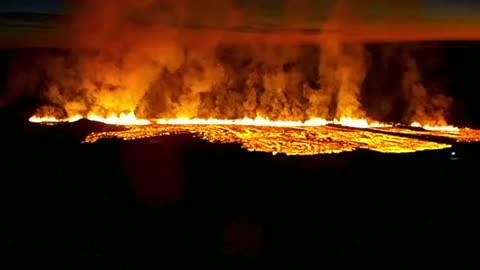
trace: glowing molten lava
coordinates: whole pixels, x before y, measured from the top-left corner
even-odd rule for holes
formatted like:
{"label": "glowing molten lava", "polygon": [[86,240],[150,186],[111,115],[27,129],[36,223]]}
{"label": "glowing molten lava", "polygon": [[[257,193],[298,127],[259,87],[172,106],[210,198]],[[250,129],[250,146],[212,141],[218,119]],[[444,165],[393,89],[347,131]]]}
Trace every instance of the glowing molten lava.
{"label": "glowing molten lava", "polygon": [[[190,119],[186,118],[166,119],[160,119],[156,121],[157,124],[164,125],[230,125],[253,126],[266,126],[275,127],[273,126],[282,127],[288,127],[301,126],[305,123],[298,121],[272,121],[262,117],[258,117],[254,119],[246,118],[233,120],[221,119]],[[327,123],[322,122],[318,122],[318,125],[326,125]]]}
{"label": "glowing molten lava", "polygon": [[77,115],[64,119],[59,119],[52,116],[32,116],[28,121],[35,123],[60,123],[65,122],[72,123],[84,118],[92,121],[99,122],[111,125],[136,126],[156,124],[163,125],[228,125],[251,126],[284,127],[299,127],[304,126],[308,127],[323,126],[331,124],[355,128],[372,128],[391,127],[392,125],[371,121],[364,119],[359,119],[347,117],[343,117],[331,121],[320,118],[315,118],[305,121],[270,120],[266,118],[259,116],[253,119],[246,117],[242,119],[220,119],[180,118],[164,119],[150,120],[137,118],[133,112],[128,113],[110,114],[107,118],[93,113],[85,117]]}
{"label": "glowing molten lava", "polygon": [[323,126],[331,124],[345,126],[347,127],[360,128],[387,127],[392,126],[376,122],[370,122],[365,119],[359,119],[343,117],[338,120],[336,119],[332,121],[320,118],[314,118],[304,122],[298,121],[284,121],[280,120],[273,121],[263,117],[257,117],[254,119],[246,118],[235,120],[211,119],[190,119],[186,118],[168,119],[161,119],[157,120],[156,124],[183,125],[229,125],[252,126],[282,127],[296,127],[307,126],[305,127]]}
{"label": "glowing molten lava", "polygon": [[118,116],[113,114],[106,118],[93,114],[88,116],[87,119],[94,121],[101,122],[106,124],[117,125],[148,125],[152,123],[148,120],[144,119],[138,119],[133,112],[132,112],[128,114],[122,113]]}
{"label": "glowing molten lava", "polygon": [[333,120],[332,123],[338,125],[350,127],[359,128],[374,128],[387,127],[391,127],[392,125],[376,122],[369,122],[365,119],[358,119],[346,117],[343,117],[339,119],[341,120]]}
{"label": "glowing molten lava", "polygon": [[459,132],[460,130],[458,127],[450,126],[449,125],[445,126],[426,125],[423,125],[417,122],[413,123],[412,122],[411,126],[414,127],[422,128],[426,130],[433,131],[452,132]]}
{"label": "glowing molten lava", "polygon": [[78,115],[65,119],[59,119],[55,117],[51,116],[37,116],[33,115],[29,120],[30,122],[35,123],[54,123],[67,122],[71,122],[69,123],[75,122],[81,119],[82,119],[82,117]]}
{"label": "glowing molten lava", "polygon": [[138,119],[133,112],[127,113],[120,113],[119,115],[111,114],[107,117],[103,117],[96,114],[90,114],[86,117],[84,117],[77,115],[64,119],[59,119],[52,116],[32,116],[28,121],[35,123],[60,123],[65,122],[72,123],[80,120],[84,118],[89,120],[103,123],[111,125],[122,125],[129,126],[144,125],[148,125],[152,123],[148,120],[144,119]]}

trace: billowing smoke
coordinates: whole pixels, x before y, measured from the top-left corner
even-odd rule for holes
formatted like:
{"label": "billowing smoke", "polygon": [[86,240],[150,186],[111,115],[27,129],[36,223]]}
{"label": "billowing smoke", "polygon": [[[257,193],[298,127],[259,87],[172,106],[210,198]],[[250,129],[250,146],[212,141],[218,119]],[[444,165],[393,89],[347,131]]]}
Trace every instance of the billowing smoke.
{"label": "billowing smoke", "polygon": [[353,9],[355,1],[347,0],[336,1],[329,16],[324,25],[325,31],[331,31],[329,42],[323,42],[321,46],[322,54],[320,64],[320,81],[324,94],[317,94],[312,96],[314,101],[320,101],[319,105],[314,102],[312,108],[316,110],[329,107],[321,103],[326,102],[331,103],[333,98],[336,104],[334,118],[349,117],[364,117],[364,112],[361,105],[360,98],[361,87],[367,71],[367,54],[362,44],[342,44],[339,42],[341,34],[341,29],[345,29],[349,19],[351,20],[355,18]]}
{"label": "billowing smoke", "polygon": [[[34,86],[42,89],[42,97],[46,104],[38,113],[64,117],[94,113],[103,116],[134,111],[138,117],[151,118],[211,118],[234,119],[260,116],[275,120],[304,120],[314,118],[368,117],[362,105],[361,93],[370,62],[370,56],[363,44],[346,39],[344,34],[362,24],[358,12],[358,2],[351,0],[332,1],[332,5],[322,5],[327,10],[325,19],[319,27],[327,39],[305,42],[293,39],[289,32],[261,32],[263,19],[246,10],[238,1],[208,0],[199,5],[193,0],[172,1],[164,0],[83,0],[77,2],[70,29],[67,52],[43,55],[31,66],[38,67],[28,75],[38,83]],[[422,83],[420,73],[414,58],[405,56],[407,71],[404,75],[403,90],[409,104],[403,120],[442,124],[451,100],[439,94],[429,93]],[[301,15],[312,8],[310,1],[303,1],[299,4],[285,6],[292,11],[284,14],[283,21],[288,26],[305,24]]]}
{"label": "billowing smoke", "polygon": [[402,85],[407,104],[408,107],[404,117],[406,122],[416,122],[434,125],[447,125],[446,117],[448,114],[452,104],[453,100],[449,97],[441,93],[435,93],[425,87],[422,81],[421,73],[415,60],[412,56],[405,52],[404,57],[406,70],[403,77]]}
{"label": "billowing smoke", "polygon": [[[105,116],[109,114],[134,111],[140,117],[155,118],[192,117],[213,118],[237,118],[263,116],[271,119],[300,120],[311,118],[360,117],[364,116],[359,97],[361,87],[366,71],[367,57],[362,45],[341,43],[335,39],[316,45],[264,43],[258,38],[251,37],[236,45],[219,31],[207,32],[213,27],[239,28],[245,21],[240,8],[229,2],[212,0],[205,2],[205,10],[190,1],[173,2],[148,0],[96,1],[81,1],[73,17],[71,47],[71,53],[49,57],[41,61],[45,78],[45,98],[51,106],[41,109],[49,114],[54,110],[56,115],[69,116],[93,113]],[[336,10],[329,22],[340,23],[339,14]],[[202,28],[194,32],[195,22],[202,22]],[[210,14],[218,14],[218,17],[206,15],[207,7]],[[344,7],[346,2],[340,1],[338,7]],[[90,48],[86,52],[76,48]]]}

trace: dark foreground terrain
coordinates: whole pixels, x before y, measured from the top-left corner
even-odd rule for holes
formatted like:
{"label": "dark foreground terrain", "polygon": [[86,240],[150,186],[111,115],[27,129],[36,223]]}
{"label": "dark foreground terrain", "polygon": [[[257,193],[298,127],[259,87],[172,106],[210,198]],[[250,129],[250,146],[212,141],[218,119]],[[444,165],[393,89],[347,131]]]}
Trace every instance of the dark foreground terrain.
{"label": "dark foreground terrain", "polygon": [[172,269],[183,268],[222,269],[277,269],[352,268],[380,266],[384,269],[445,266],[451,269],[468,269],[474,257],[473,220],[478,214],[477,145],[456,146],[456,154],[461,160],[452,160],[451,150],[409,154],[385,154],[363,151],[342,154],[296,157],[247,152],[236,145],[215,145],[185,136],[133,141],[105,140],[92,144],[81,144],[75,135],[87,133],[92,124],[82,122],[68,130],[35,127],[20,121],[11,120],[2,132],[1,188],[6,207],[2,219],[2,245],[7,264],[20,268],[54,265],[62,269]]}

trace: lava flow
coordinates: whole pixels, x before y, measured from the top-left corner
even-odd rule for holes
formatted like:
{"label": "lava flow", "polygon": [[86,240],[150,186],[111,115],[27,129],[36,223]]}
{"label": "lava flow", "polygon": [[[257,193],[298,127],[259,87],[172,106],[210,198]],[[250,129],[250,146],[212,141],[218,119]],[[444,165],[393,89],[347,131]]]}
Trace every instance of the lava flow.
{"label": "lava flow", "polygon": [[[165,119],[149,120],[136,118],[134,113],[108,116],[104,118],[97,115],[88,115],[87,119],[111,125],[119,125],[124,126],[126,130],[118,131],[95,132],[86,137],[84,142],[93,143],[101,139],[116,138],[131,140],[180,134],[190,134],[213,143],[237,143],[247,150],[292,155],[310,155],[332,153],[336,153],[358,149],[367,149],[387,153],[402,153],[449,148],[455,141],[480,141],[480,134],[474,130],[457,128],[450,126],[432,126],[413,123],[411,127],[370,122],[365,119],[342,118],[338,120],[313,119],[305,122],[295,121],[272,121],[259,117],[255,119],[246,118],[237,120],[207,119]],[[50,117],[34,117],[29,120],[36,123],[46,123],[75,122],[83,117],[77,116],[67,119],[57,119]]]}

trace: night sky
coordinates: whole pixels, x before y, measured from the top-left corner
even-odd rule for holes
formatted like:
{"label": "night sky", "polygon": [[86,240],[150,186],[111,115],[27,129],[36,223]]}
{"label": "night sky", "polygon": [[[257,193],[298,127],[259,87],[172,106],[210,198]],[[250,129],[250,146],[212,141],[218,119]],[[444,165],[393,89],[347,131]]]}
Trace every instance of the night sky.
{"label": "night sky", "polygon": [[51,13],[56,14],[61,13],[64,11],[67,1],[65,0],[0,0],[0,12],[26,12],[47,13]]}
{"label": "night sky", "polygon": [[[30,12],[49,13],[53,13],[57,14],[63,12],[69,0],[0,0],[0,12]],[[457,6],[465,5],[469,6],[479,4],[480,0],[424,0],[426,13],[439,8],[442,6],[447,5],[450,10],[452,8],[451,4]],[[276,0],[263,0],[263,2],[283,2]],[[238,0],[238,1],[251,2],[253,0]],[[253,1],[258,3],[260,1]]]}
{"label": "night sky", "polygon": [[[353,13],[371,23],[390,22],[394,21],[401,22],[412,22],[412,20],[442,23],[449,25],[453,23],[467,25],[471,28],[476,24],[480,24],[480,0],[410,0],[406,1],[394,0],[349,0]],[[271,25],[282,24],[285,17],[285,4],[292,0],[224,0],[228,1],[236,1],[246,12],[247,16],[256,19],[255,23],[263,25]],[[50,14],[68,14],[69,6],[73,0],[0,0],[0,13],[20,12]],[[314,29],[328,17],[329,11],[336,0],[306,0],[308,8],[302,16],[303,27]],[[12,24],[13,17],[9,15],[7,22],[0,20],[0,38],[5,40],[12,39],[11,35],[19,36],[26,35],[26,32],[38,31],[38,26],[42,26],[46,22],[43,18],[36,23],[36,27],[27,29],[24,26],[24,15],[17,17],[20,23]],[[200,13],[202,14],[212,12],[208,8]],[[33,16],[28,23],[32,24]],[[7,38],[5,33],[11,33]],[[200,10],[203,5],[199,5]]]}

